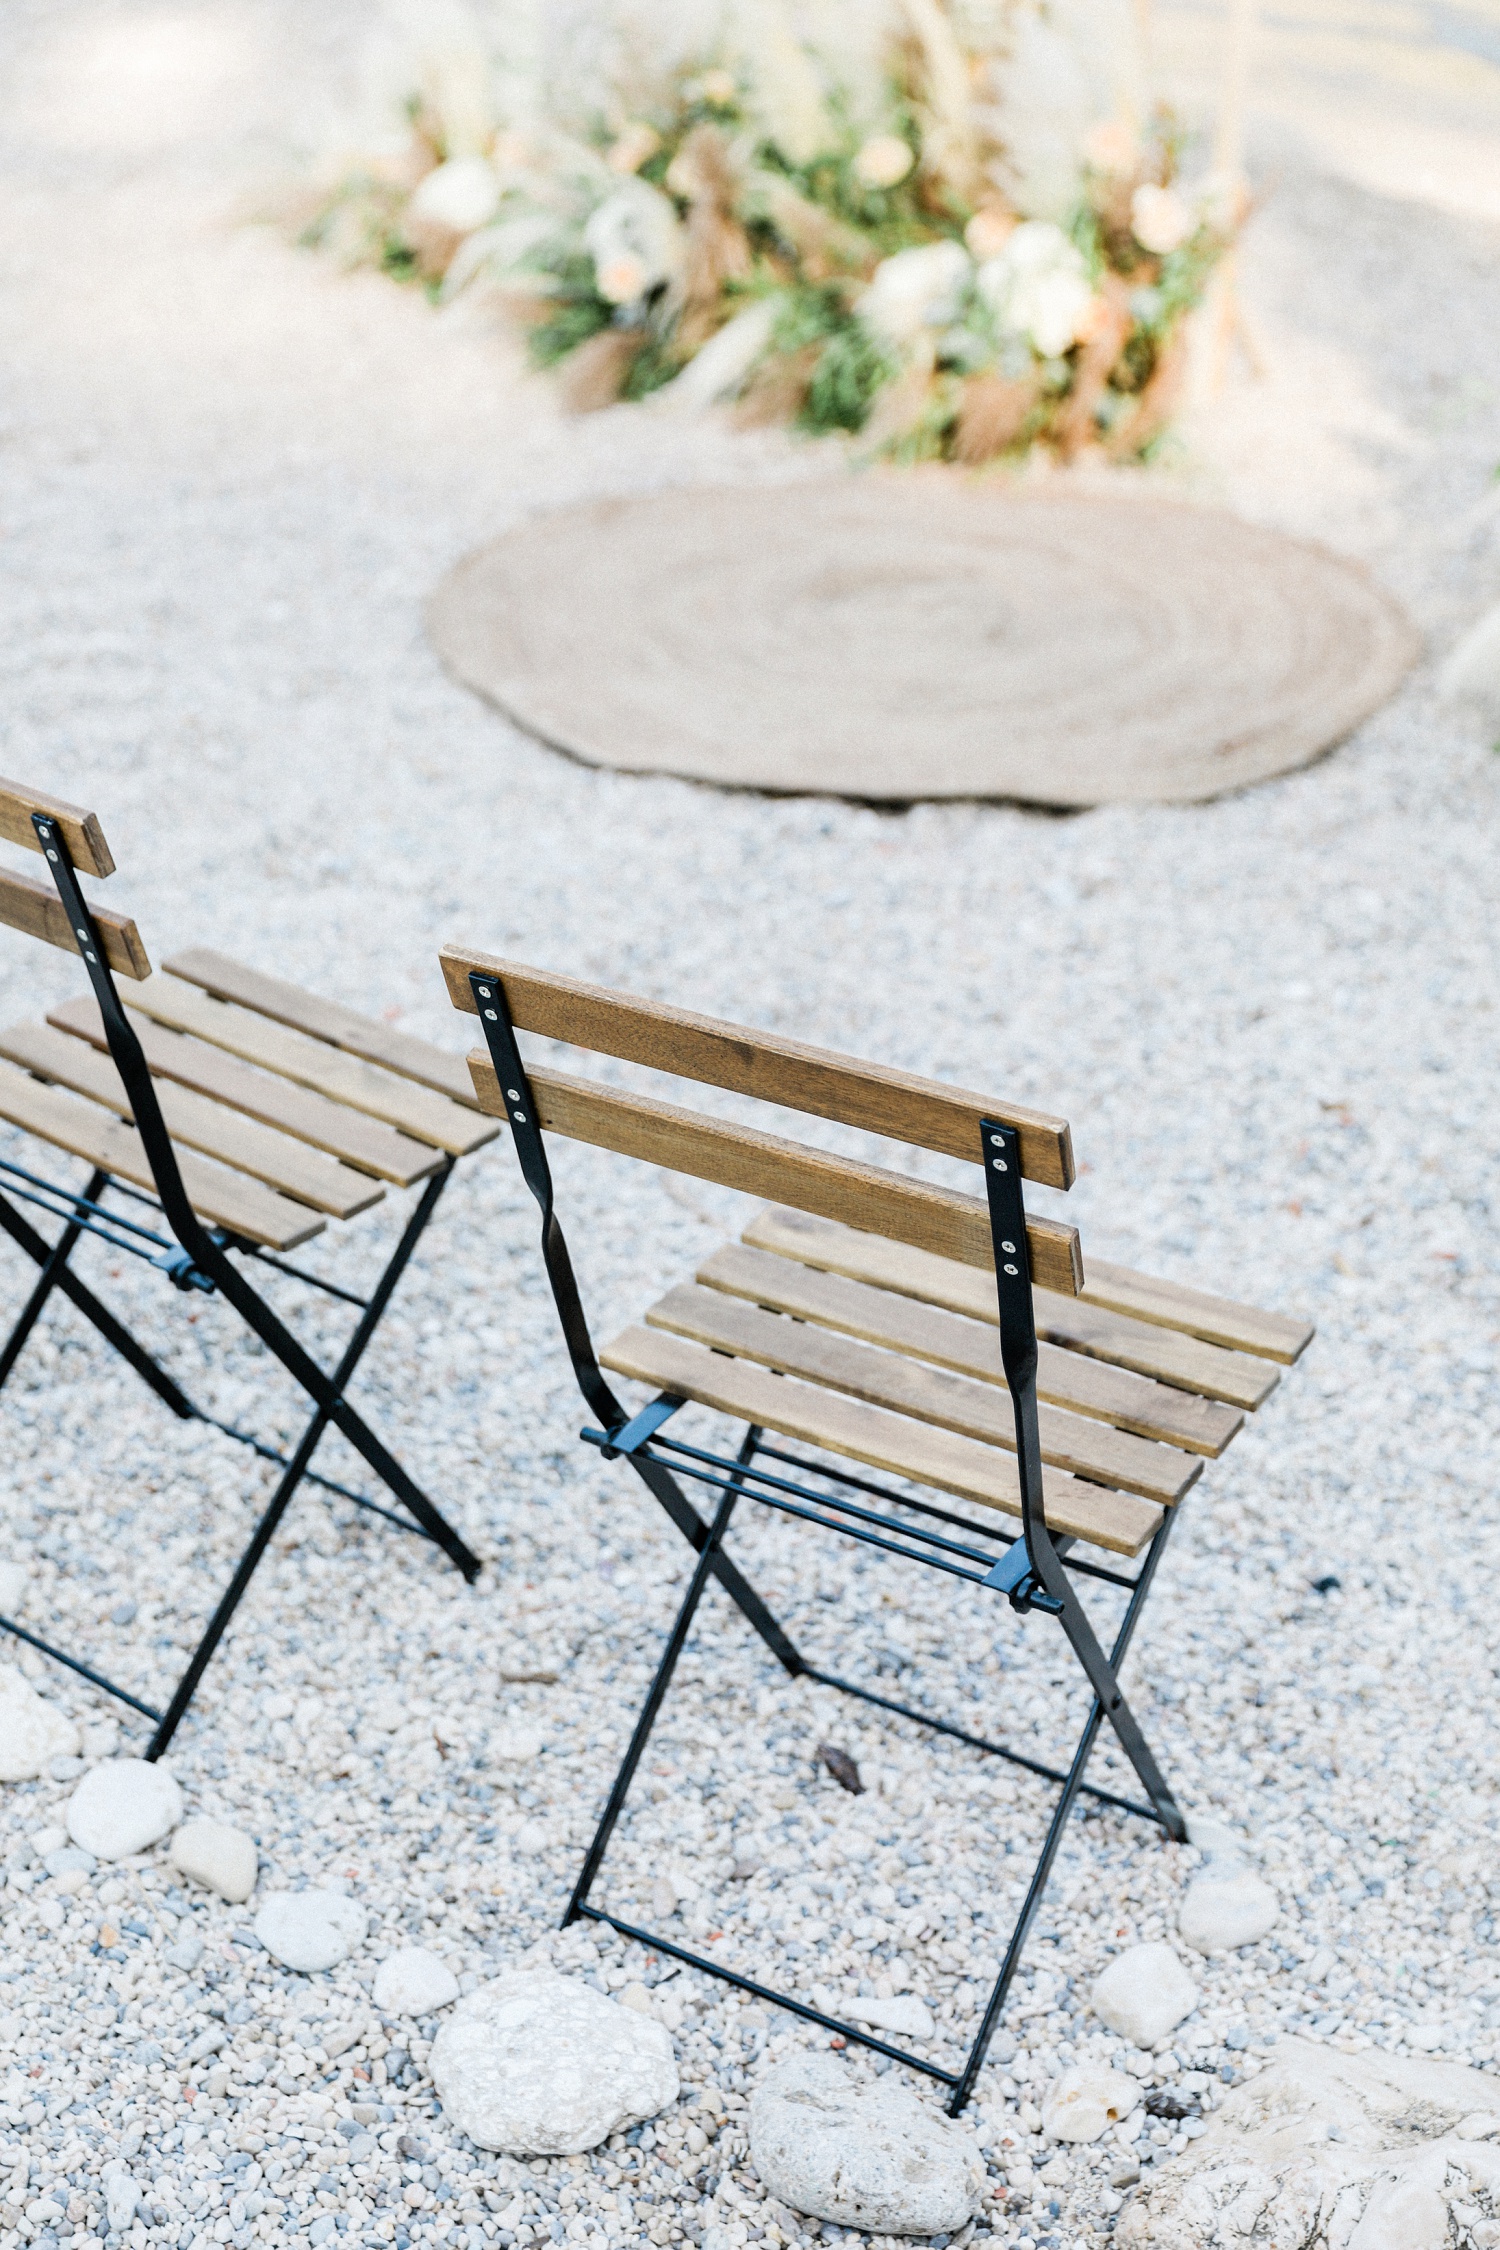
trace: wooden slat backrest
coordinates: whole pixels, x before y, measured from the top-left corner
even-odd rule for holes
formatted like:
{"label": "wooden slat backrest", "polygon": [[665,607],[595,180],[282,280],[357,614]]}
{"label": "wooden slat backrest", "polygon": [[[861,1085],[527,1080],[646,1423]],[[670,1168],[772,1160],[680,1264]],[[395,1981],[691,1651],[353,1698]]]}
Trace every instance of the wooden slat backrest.
{"label": "wooden slat backrest", "polygon": [[[80,945],[62,901],[50,882],[16,871],[0,868],[0,921],[70,952],[80,952]],[[90,911],[108,966],[117,973],[139,981],[151,976],[151,966],[135,924],[130,918],[93,905]]]}
{"label": "wooden slat backrest", "polygon": [[[864,1229],[993,1273],[995,1253],[986,1201],[615,1088],[539,1068],[527,1072],[541,1128],[757,1196],[771,1197],[822,1217]],[[1071,1296],[1079,1293],[1083,1277],[1077,1230],[1054,1221],[1029,1218],[1026,1238],[1036,1285]],[[468,1057],[480,1109],[503,1119],[509,1110],[487,1051],[477,1050]]]}
{"label": "wooden slat backrest", "polygon": [[1017,1129],[1024,1177],[1060,1189],[1071,1187],[1075,1173],[1069,1125],[1059,1118],[794,1041],[456,947],[442,951],[443,972],[455,1007],[476,1013],[469,975],[475,970],[494,975],[501,984],[516,1028],[972,1162],[981,1162],[980,1119],[988,1115]]}
{"label": "wooden slat backrest", "polygon": [[235,1004],[422,1085],[472,1109],[474,1099],[464,1062],[425,1041],[370,1019],[343,1004],[309,993],[293,983],[246,966],[211,948],[195,948],[172,957],[163,965],[168,973],[196,985],[218,999]]}
{"label": "wooden slat backrest", "polygon": [[42,849],[31,821],[34,812],[52,816],[61,830],[74,866],[87,873],[102,878],[114,872],[115,864],[95,813],[0,777],[0,837],[38,852]]}

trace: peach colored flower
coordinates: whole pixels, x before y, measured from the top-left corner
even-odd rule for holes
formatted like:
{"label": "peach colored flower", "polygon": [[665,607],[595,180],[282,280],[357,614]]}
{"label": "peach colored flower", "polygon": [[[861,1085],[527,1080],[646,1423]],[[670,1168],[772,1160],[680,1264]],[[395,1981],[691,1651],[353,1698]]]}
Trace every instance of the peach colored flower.
{"label": "peach colored flower", "polygon": [[1106,120],[1092,126],[1084,141],[1084,157],[1089,166],[1098,172],[1123,177],[1133,171],[1139,159],[1139,144],[1137,135],[1130,126],[1119,120]]}
{"label": "peach colored flower", "polygon": [[1165,255],[1179,247],[1195,232],[1198,222],[1192,207],[1173,190],[1146,183],[1135,189],[1131,203],[1131,224],[1136,240],[1152,254]]}
{"label": "peach colored flower", "polygon": [[853,161],[853,171],[863,185],[876,189],[892,188],[908,175],[915,160],[909,144],[899,136],[892,134],[881,134],[868,139],[860,148]]}
{"label": "peach colored flower", "polygon": [[981,263],[999,254],[1018,225],[1016,215],[1002,205],[987,205],[975,212],[965,228],[964,240],[973,257]]}

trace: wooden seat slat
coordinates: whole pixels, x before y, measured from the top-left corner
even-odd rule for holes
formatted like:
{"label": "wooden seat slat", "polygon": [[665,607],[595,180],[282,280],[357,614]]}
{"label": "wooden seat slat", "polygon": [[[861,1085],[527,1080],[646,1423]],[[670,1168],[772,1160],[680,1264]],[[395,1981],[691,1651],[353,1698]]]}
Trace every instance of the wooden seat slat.
{"label": "wooden seat slat", "polygon": [[221,1001],[173,975],[152,976],[132,997],[132,1005],[168,1027],[191,1034],[347,1107],[391,1125],[413,1138],[457,1156],[466,1155],[496,1137],[498,1127],[448,1098],[233,1003]]}
{"label": "wooden seat slat", "polygon": [[0,837],[39,853],[43,850],[32,823],[33,812],[48,815],[57,823],[74,866],[95,877],[105,878],[115,871],[115,863],[95,813],[0,777]]}
{"label": "wooden seat slat", "polygon": [[[89,1100],[44,1084],[13,1065],[0,1060],[0,1118],[136,1186],[154,1193],[155,1183],[137,1130]],[[242,1175],[210,1163],[186,1149],[177,1158],[185,1191],[198,1217],[273,1250],[292,1250],[324,1231],[324,1217]]]}
{"label": "wooden seat slat", "polygon": [[[973,1440],[741,1360],[730,1359],[683,1339],[641,1325],[620,1334],[600,1356],[604,1366],[621,1375],[950,1495],[1019,1517],[1020,1503],[1013,1456]],[[1163,1510],[1151,1502],[1051,1470],[1044,1473],[1045,1516],[1054,1533],[1075,1536],[1125,1555],[1135,1555],[1160,1526]]]}
{"label": "wooden seat slat", "polygon": [[[776,1196],[847,1224],[882,1227],[892,1236],[993,1272],[993,1239],[985,1201],[656,1100],[559,1073],[534,1068],[527,1073],[541,1126],[550,1131],[757,1196]],[[1034,1270],[1056,1289],[1075,1288],[1080,1270],[1077,1231],[1052,1220],[1028,1220],[1028,1243]],[[488,1053],[477,1049],[469,1058],[480,1106],[490,1116],[505,1117],[507,1108]]]}
{"label": "wooden seat slat", "polygon": [[[1281,1379],[1269,1363],[1039,1287],[1033,1292],[1038,1336],[1062,1347],[1249,1411],[1259,1408]],[[741,1233],[749,1245],[999,1327],[994,1287],[964,1264],[793,1210],[769,1209],[758,1214]]]}
{"label": "wooden seat slat", "polygon": [[[73,954],[82,951],[63,901],[50,881],[7,868],[0,870],[0,922]],[[151,975],[150,961],[133,919],[94,904],[89,910],[106,962],[115,973],[137,980]]]}
{"label": "wooden seat slat", "polygon": [[[725,1244],[698,1268],[696,1279],[703,1285],[988,1383],[1005,1385],[998,1330],[980,1321],[743,1244]],[[1202,1456],[1217,1457],[1243,1426],[1243,1411],[1044,1342],[1038,1353],[1038,1393],[1048,1403]]]}
{"label": "wooden seat slat", "polygon": [[477,1106],[470,1078],[461,1057],[284,980],[241,964],[213,949],[200,947],[175,955],[164,964],[164,970],[211,993],[425,1087],[471,1110]]}
{"label": "wooden seat slat", "polygon": [[501,983],[515,1028],[975,1163],[981,1162],[980,1120],[987,1115],[1015,1127],[1020,1137],[1023,1176],[1060,1188],[1071,1187],[1075,1174],[1069,1126],[1065,1120],[894,1068],[870,1063],[797,1041],[456,947],[447,947],[440,956],[454,1006],[471,1014],[477,1010],[469,980],[472,971],[490,973]]}
{"label": "wooden seat slat", "polygon": [[1313,1339],[1314,1325],[1284,1315],[1264,1311],[1096,1259],[1090,1265],[1083,1300],[1150,1324],[1193,1335],[1210,1344],[1291,1365]]}
{"label": "wooden seat slat", "polygon": [[[219,1048],[150,1020],[134,1009],[126,1010],[153,1076],[169,1079],[321,1150],[357,1170],[404,1188],[430,1175],[442,1158],[432,1147],[281,1076],[253,1067]],[[84,996],[49,1010],[48,1023],[103,1050],[107,1047],[102,1017],[93,996]]]}
{"label": "wooden seat slat", "polygon": [[[682,1283],[645,1312],[646,1323],[796,1377],[1014,1452],[1016,1446],[1014,1412],[1009,1395],[990,1385],[798,1321],[713,1290]],[[1043,1462],[1079,1476],[1174,1506],[1202,1473],[1201,1459],[1046,1405],[1038,1413]]]}
{"label": "wooden seat slat", "polygon": [[[174,1143],[208,1156],[330,1216],[348,1219],[384,1198],[381,1185],[299,1142],[186,1088],[166,1082],[156,1089],[163,1120]],[[112,1057],[46,1023],[0,1030],[0,1054],[41,1079],[66,1086],[126,1119],[132,1118],[129,1100]]]}

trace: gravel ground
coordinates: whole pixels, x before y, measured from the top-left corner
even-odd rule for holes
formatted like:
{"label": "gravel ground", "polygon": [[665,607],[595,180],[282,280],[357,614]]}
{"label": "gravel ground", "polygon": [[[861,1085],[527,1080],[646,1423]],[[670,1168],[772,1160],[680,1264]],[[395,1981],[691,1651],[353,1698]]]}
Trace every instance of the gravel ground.
{"label": "gravel ground", "polygon": [[[1500,1558],[1493,1500],[1500,1323],[1494,1244],[1498,758],[1436,709],[1427,670],[1328,761],[1236,801],[1048,819],[1001,807],[881,813],[596,775],[533,746],[441,676],[421,637],[421,600],[453,559],[526,512],[612,489],[837,472],[832,456],[622,412],[567,426],[477,314],[444,320],[376,278],[341,278],[227,216],[341,87],[365,12],[252,4],[171,13],[16,0],[0,260],[6,308],[1,575],[6,767],[98,806],[152,954],[207,941],[463,1049],[433,958],[450,935],[1044,1104],[1074,1119],[1084,1248],[1317,1318],[1315,1350],[1190,1501],[1130,1667],[1133,1697],[1185,1802],[1251,1834],[1284,1908],[1268,1941],[1199,1966],[1203,2004],[1161,2056],[1126,2054],[1087,2009],[1092,1975],[1123,1942],[1168,1935],[1194,1859],[1107,1815],[1076,1822],[975,2117],[1002,2183],[1059,2066],[1097,2055],[1198,2092],[1255,2066],[1278,2030],[1495,2063],[1500,2023],[1489,1879],[1500,1877],[1487,1572]],[[423,1550],[308,1496],[278,1542],[173,1754],[191,1809],[238,1822],[261,1846],[261,1888],[342,1884],[370,1910],[370,1942],[326,1978],[283,1974],[247,1934],[252,1913],[177,1890],[158,1851],[62,1894],[38,1870],[74,1782],[67,1775],[5,1790],[0,2017],[0,2224],[46,2244],[105,2234],[100,2166],[123,2159],[146,2191],[135,2243],[789,2240],[818,2232],[766,2202],[742,2159],[745,2097],[802,2029],[618,1945],[553,1935],[576,1858],[649,1672],[683,1558],[627,1478],[581,1447],[519,1178],[500,1144],[462,1166],[361,1381],[372,1416],[489,1562],[474,1592]],[[608,1895],[797,1983],[923,1992],[946,2059],[970,2022],[1040,1832],[1041,1792],[817,1688],[786,1687],[713,1601],[614,1858]],[[1281,181],[1245,262],[1269,379],[1237,384],[1183,440],[1179,481],[1365,556],[1440,645],[1500,587],[1495,231],[1315,174],[1270,130],[1260,153]],[[175,1425],[61,1313],[30,1347],[4,1401],[5,1558],[28,1565],[27,1615],[149,1693],[171,1673],[267,1486],[213,1433]],[[616,1989],[641,1976],[678,2036],[684,2103],[628,2144],[528,2167],[479,2155],[444,2127],[422,2067],[433,2026],[379,2021],[368,1988],[383,1953],[420,1939],[473,1985],[535,1949]],[[1081,1707],[1045,1618],[1021,1624],[765,1521],[736,1534],[747,1566],[812,1650],[1055,1751]],[[555,1169],[599,1328],[628,1317],[743,1216],[736,1199],[564,1148]],[[207,1405],[286,1435],[299,1404],[225,1316],[86,1252],[78,1262]],[[1118,2146],[1065,2153],[1044,2181],[995,2201],[995,2242],[1098,2245],[1118,2204]],[[0,936],[14,1015],[78,989],[67,962]],[[83,1723],[89,1759],[139,1742],[102,1704],[23,1654],[21,1667]],[[370,1274],[402,1217],[399,1198],[324,1245],[336,1277]],[[277,1298],[327,1352],[343,1325],[291,1283]],[[829,1738],[857,1757],[869,1790],[847,1798],[814,1758]],[[189,2051],[218,2018],[232,2035],[211,2081]],[[2,1252],[0,1289],[14,1303],[28,1277]]]}

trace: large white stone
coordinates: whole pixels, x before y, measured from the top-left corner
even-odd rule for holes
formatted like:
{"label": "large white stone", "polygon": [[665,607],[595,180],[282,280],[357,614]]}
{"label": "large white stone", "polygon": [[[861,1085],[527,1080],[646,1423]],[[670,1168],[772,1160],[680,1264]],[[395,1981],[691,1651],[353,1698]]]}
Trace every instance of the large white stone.
{"label": "large white stone", "polygon": [[12,1667],[0,1667],[0,1783],[37,1779],[54,1757],[78,1755],[79,1731],[67,1716],[35,1692],[22,1673]]}
{"label": "large white stone", "polygon": [[1087,2067],[1067,2071],[1051,2082],[1043,2098],[1041,2110],[1043,2130],[1051,2139],[1090,2143],[1130,2114],[1140,2100],[1140,2087],[1133,2078],[1105,2067]]}
{"label": "large white stone", "polygon": [[267,1951],[285,1966],[306,1974],[337,1966],[366,1935],[367,1913],[356,1901],[335,1893],[311,1889],[297,1893],[273,1893],[264,1900],[254,1923],[255,1934]]}
{"label": "large white stone", "polygon": [[227,1824],[202,1817],[182,1824],[172,1839],[169,1856],[173,1865],[193,1880],[235,1904],[248,1899],[258,1878],[258,1855],[256,1845],[248,1835]]}
{"label": "large white stone", "polygon": [[1249,1868],[1216,1860],[1188,1886],[1179,1913],[1179,1933],[1185,1943],[1201,1955],[1236,1949],[1258,1941],[1268,1933],[1279,1917],[1279,1903],[1271,1885]]}
{"label": "large white stone", "polygon": [[119,1861],[146,1849],[166,1835],[183,1819],[183,1795],[177,1780],[159,1764],[136,1759],[114,1759],[98,1765],[83,1777],[70,1799],[66,1816],[68,1831],[74,1842],[104,1861]]}
{"label": "large white stone", "polygon": [[1423,2250],[1474,2249],[1500,2241],[1500,2144],[1476,2135],[1500,2130],[1500,2081],[1459,2065],[1366,2052],[1352,2056],[1304,2041],[1284,2040],[1267,2069],[1231,2094],[1187,2153],[1155,2166],[1120,2217],[1115,2240],[1126,2250],[1202,2250],[1230,2244],[1238,2250]]}
{"label": "large white stone", "polygon": [[436,2036],[429,2061],[432,2079],[449,2120],[482,2148],[520,2156],[574,2155],[594,2148],[611,2133],[649,2119],[677,2098],[679,2083],[671,2037],[663,2024],[549,1969],[515,1971],[463,1999]]}
{"label": "large white stone", "polygon": [[904,2236],[956,2232],[978,2211],[987,2179],[977,2143],[966,2129],[923,2100],[894,2071],[871,2083],[860,2083],[833,2054],[797,2055],[773,2070],[753,2095],[749,2110],[750,2156],[766,2190],[800,2213],[875,2234]]}
{"label": "large white stone", "polygon": [[1149,2048],[1168,2035],[1197,2005],[1197,1987],[1172,1948],[1162,1941],[1130,1947],[1110,1962],[1095,1981],[1091,1998],[1094,2009],[1109,2028],[1141,2048]]}
{"label": "large white stone", "polygon": [[373,1984],[373,1998],[378,2009],[389,2015],[426,2016],[451,2004],[459,1995],[459,1983],[445,1963],[434,1952],[422,1947],[405,1947],[393,1953],[380,1964]]}

